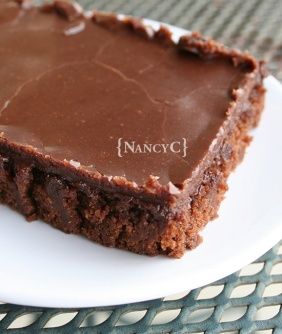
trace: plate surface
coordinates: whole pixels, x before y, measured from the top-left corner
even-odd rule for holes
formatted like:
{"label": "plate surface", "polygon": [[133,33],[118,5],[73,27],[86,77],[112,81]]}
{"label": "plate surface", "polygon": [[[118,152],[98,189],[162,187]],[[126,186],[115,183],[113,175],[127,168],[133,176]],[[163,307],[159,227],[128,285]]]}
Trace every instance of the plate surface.
{"label": "plate surface", "polygon": [[[27,223],[21,216],[4,206],[0,206],[0,300],[17,304],[56,307],[80,307],[112,305],[135,302],[157,298],[195,288],[212,282],[234,272],[259,257],[282,238],[282,211],[281,200],[282,178],[282,135],[281,131],[282,117],[282,87],[276,79],[269,77],[264,81],[267,89],[266,104],[260,127],[254,131],[254,140],[247,153],[243,162],[229,180],[230,187],[219,213],[219,218],[209,224],[203,232],[204,242],[194,251],[188,252],[179,260],[157,257],[152,258],[133,254],[119,250],[105,248],[78,236],[68,235],[56,230],[41,222]],[[186,31],[171,27],[176,37]],[[156,22],[149,22],[156,27]]]}

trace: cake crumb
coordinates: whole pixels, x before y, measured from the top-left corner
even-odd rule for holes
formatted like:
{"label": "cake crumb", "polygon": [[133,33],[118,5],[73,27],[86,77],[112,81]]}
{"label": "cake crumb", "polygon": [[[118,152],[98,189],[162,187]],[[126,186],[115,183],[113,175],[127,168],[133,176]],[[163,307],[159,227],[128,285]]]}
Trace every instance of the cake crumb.
{"label": "cake crumb", "polygon": [[168,185],[168,189],[170,193],[170,194],[174,195],[179,194],[181,193],[179,189],[171,182],[169,182]]}
{"label": "cake crumb", "polygon": [[81,166],[80,162],[78,162],[74,160],[71,159],[69,162],[73,167],[77,168],[81,167]]}

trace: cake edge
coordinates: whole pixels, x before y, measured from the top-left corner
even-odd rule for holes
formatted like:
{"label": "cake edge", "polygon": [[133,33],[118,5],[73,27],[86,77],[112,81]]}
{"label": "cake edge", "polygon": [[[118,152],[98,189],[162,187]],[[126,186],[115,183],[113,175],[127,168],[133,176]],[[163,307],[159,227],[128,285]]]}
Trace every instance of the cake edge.
{"label": "cake edge", "polygon": [[203,179],[194,195],[187,197],[173,205],[163,202],[159,204],[152,202],[148,199],[135,197],[129,194],[109,193],[102,188],[92,187],[84,182],[75,181],[71,183],[58,175],[46,172],[32,164],[27,163],[25,155],[8,152],[4,155],[0,145],[0,202],[8,205],[24,215],[29,220],[40,219],[65,232],[84,235],[91,240],[103,245],[128,250],[139,254],[156,255],[165,255],[176,258],[182,257],[186,249],[194,249],[201,241],[200,232],[206,224],[216,216],[220,204],[228,187],[227,180],[229,175],[242,159],[246,148],[252,140],[248,131],[258,124],[264,104],[264,86],[258,85],[253,90],[249,98],[251,108],[245,110],[241,115],[236,125],[225,139],[213,162],[205,172]]}

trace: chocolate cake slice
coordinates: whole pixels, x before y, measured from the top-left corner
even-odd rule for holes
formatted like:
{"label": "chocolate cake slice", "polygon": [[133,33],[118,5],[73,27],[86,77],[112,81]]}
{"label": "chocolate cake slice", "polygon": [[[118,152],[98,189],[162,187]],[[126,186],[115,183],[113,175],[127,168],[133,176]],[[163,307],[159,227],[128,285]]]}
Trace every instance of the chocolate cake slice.
{"label": "chocolate cake slice", "polygon": [[185,250],[195,248],[200,242],[199,233],[208,221],[216,217],[219,206],[227,189],[227,177],[241,160],[250,141],[249,130],[258,124],[264,101],[264,65],[248,54],[227,48],[198,34],[185,35],[177,43],[173,42],[169,31],[163,27],[155,31],[133,18],[119,18],[115,15],[95,12],[85,15],[77,5],[59,1],[40,7],[13,1],[0,1],[0,73],[2,78],[0,92],[0,201],[19,211],[29,220],[40,219],[65,232],[79,234],[106,246],[120,248],[142,254],[181,257]]}

